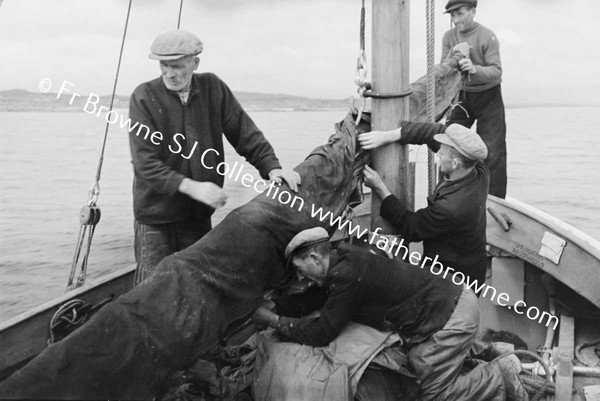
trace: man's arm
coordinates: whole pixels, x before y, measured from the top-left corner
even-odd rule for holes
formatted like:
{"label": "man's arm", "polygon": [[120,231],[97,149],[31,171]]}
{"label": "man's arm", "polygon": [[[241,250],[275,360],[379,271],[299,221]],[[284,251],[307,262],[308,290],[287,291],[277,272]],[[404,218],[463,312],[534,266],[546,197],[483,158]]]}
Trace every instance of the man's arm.
{"label": "man's arm", "polygon": [[453,45],[450,40],[450,32],[452,31],[447,31],[444,35],[442,41],[441,62],[443,63],[445,59],[449,56],[453,47]]}
{"label": "man's arm", "polygon": [[[149,184],[155,192],[168,195],[173,195],[178,191],[187,195],[195,200],[216,208],[224,205],[227,199],[225,192],[212,182],[203,182],[195,181],[168,166],[163,160],[161,156],[163,144],[152,143],[151,136],[144,140],[145,129],[140,129],[139,137],[132,129],[129,138],[133,164],[137,175]],[[130,109],[129,116],[133,124],[138,123],[138,127],[147,126],[150,133],[157,131],[150,114],[139,97],[134,92],[130,100]]]}
{"label": "man's arm", "polygon": [[470,59],[464,59],[459,61],[459,65],[463,71],[469,71],[470,73],[469,79],[471,84],[484,84],[497,81],[501,78],[502,72],[501,61],[499,49],[499,42],[493,33],[481,48],[483,61],[478,64],[474,64]]}
{"label": "man's arm", "polygon": [[388,195],[382,202],[380,210],[380,215],[399,230],[399,234],[409,242],[420,241],[437,237],[445,233],[453,231],[459,223],[455,215],[449,210],[442,205],[435,203],[425,208],[412,212],[408,209],[406,205],[393,195]]}
{"label": "man's arm", "polygon": [[222,110],[224,134],[237,153],[246,158],[259,172],[263,178],[272,180],[276,182],[286,181],[292,190],[297,191],[300,180],[300,176],[296,172],[289,170],[283,170],[277,158],[271,145],[242,107],[226,84],[216,77],[222,96],[221,103],[223,110]]}
{"label": "man's arm", "polygon": [[343,328],[347,324],[362,298],[360,292],[360,283],[343,265],[329,276],[329,295],[319,317],[312,319],[299,319],[284,317],[279,318],[276,330],[293,341],[304,344],[317,347],[326,346],[337,337]]}
{"label": "man's arm", "polygon": [[[151,135],[146,140],[144,137],[146,131],[143,126],[148,127],[150,133],[156,132],[156,128],[148,111],[141,100],[134,92],[130,99],[130,105],[129,116],[133,124],[139,123],[137,130],[131,130],[129,137],[132,160],[136,174],[150,185],[155,192],[163,194],[172,195],[176,193],[185,176],[179,172],[172,169],[164,163],[161,157],[161,147],[166,145],[157,145],[151,142]],[[141,134],[136,135],[137,131]]]}
{"label": "man's arm", "polygon": [[446,127],[442,124],[423,122],[418,122],[402,121],[400,128],[387,131],[373,131],[365,133],[359,135],[359,142],[362,147],[367,150],[374,149],[387,144],[397,141],[404,145],[409,144],[414,144],[419,145],[426,144],[433,152],[438,152],[440,145],[433,137],[437,134],[445,132]]}
{"label": "man's arm", "polygon": [[323,307],[327,300],[328,297],[327,288],[313,286],[307,288],[306,291],[294,294],[278,297],[273,299],[275,306],[274,311],[279,315],[290,317],[300,317],[305,316],[314,311]]}
{"label": "man's arm", "polygon": [[360,283],[345,266],[341,266],[329,276],[329,295],[319,317],[315,318],[306,318],[300,319],[281,316],[260,307],[255,316],[256,320],[267,323],[279,333],[292,340],[299,343],[317,347],[326,346],[337,337],[363,299],[360,290]]}
{"label": "man's arm", "polygon": [[442,234],[453,231],[459,222],[456,216],[448,209],[438,202],[412,213],[404,203],[391,193],[377,172],[372,169],[368,166],[365,166],[364,176],[366,185],[374,190],[383,201],[380,208],[380,215],[392,224],[406,240],[410,242],[423,240],[437,237]]}

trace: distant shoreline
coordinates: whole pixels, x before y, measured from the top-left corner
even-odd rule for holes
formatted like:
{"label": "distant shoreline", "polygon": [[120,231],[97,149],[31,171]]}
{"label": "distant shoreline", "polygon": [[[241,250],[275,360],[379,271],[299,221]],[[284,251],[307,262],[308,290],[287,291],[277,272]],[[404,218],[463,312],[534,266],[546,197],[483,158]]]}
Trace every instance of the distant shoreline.
{"label": "distant shoreline", "polygon": [[[290,95],[243,92],[233,92],[245,109],[250,112],[282,112],[333,111],[348,110],[350,106],[350,97],[343,99],[321,99]],[[38,93],[17,89],[0,91],[0,112],[84,112],[85,99],[78,99],[72,105],[68,104],[69,96],[58,98],[56,93]],[[506,104],[506,109],[532,108],[599,107],[600,104],[543,103],[537,102],[525,103]],[[115,97],[113,109],[127,110],[129,106],[129,96],[116,95]],[[111,96],[100,96],[100,104],[109,105]]]}

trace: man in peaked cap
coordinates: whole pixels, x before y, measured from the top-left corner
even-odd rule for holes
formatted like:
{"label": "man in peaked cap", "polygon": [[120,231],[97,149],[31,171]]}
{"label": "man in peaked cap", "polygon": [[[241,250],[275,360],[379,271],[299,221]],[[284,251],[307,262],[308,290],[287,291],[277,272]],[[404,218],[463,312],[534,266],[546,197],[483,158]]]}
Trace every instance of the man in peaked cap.
{"label": "man in peaked cap", "polygon": [[506,130],[505,113],[501,90],[502,70],[498,39],[492,31],[474,20],[476,14],[477,0],[448,0],[445,13],[449,13],[454,27],[444,34],[442,42],[442,61],[451,56],[456,46],[462,46],[466,43],[469,48],[469,56],[459,61],[459,66],[463,74],[463,84],[460,92],[458,105],[454,107],[447,120],[447,125],[455,123],[470,127],[477,121],[477,132],[483,140],[488,148],[488,156],[485,162],[490,171],[490,182],[489,193],[504,199],[506,195],[507,179]]}
{"label": "man in peaked cap", "polygon": [[[428,206],[414,212],[408,210],[407,206],[389,191],[378,174],[367,165],[364,172],[365,184],[374,190],[382,200],[380,214],[396,228],[404,241],[411,242],[423,241],[423,255],[463,273],[481,285],[485,282],[486,264],[486,204],[489,181],[489,172],[483,161],[487,155],[487,148],[479,136],[473,131],[459,124],[453,124],[447,127],[442,124],[409,122],[403,121],[400,128],[388,131],[374,131],[359,135],[359,141],[365,149],[373,149],[395,141],[405,144],[427,144],[432,151],[437,152],[440,168],[443,178],[434,191],[427,199]],[[409,252],[406,248],[404,259]]]}
{"label": "man in peaked cap", "polygon": [[[302,231],[293,238],[285,249],[286,262],[300,275],[324,290],[324,298],[312,293],[309,300],[321,299],[321,303],[312,303],[311,308],[300,306],[305,294],[296,294],[276,300],[275,312],[262,305],[255,313],[254,320],[266,324],[291,341],[316,347],[327,346],[350,320],[382,330],[393,330],[403,338],[408,358],[408,367],[420,381],[421,392],[418,400],[528,400],[527,395],[518,376],[521,366],[516,355],[505,356],[477,367],[465,375],[459,374],[478,330],[480,315],[477,299],[473,292],[465,286],[458,286],[440,277],[432,277],[429,272],[402,261],[371,253],[369,249],[343,243],[331,250],[327,233],[321,226]],[[290,317],[308,313],[322,305],[320,316],[315,318]]]}
{"label": "man in peaked cap", "polygon": [[159,61],[161,76],[137,87],[130,98],[130,116],[133,128],[129,136],[134,172],[133,195],[135,224],[136,284],[149,276],[161,259],[194,243],[211,229],[211,214],[226,203],[227,196],[223,188],[224,176],[216,171],[216,166],[224,161],[223,134],[241,156],[245,157],[260,173],[263,178],[279,183],[284,181],[296,192],[301,178],[296,172],[282,169],[271,145],[244,110],[225,83],[212,73],[193,73],[199,66],[199,56],[204,46],[196,35],[182,30],[174,30],[158,35],[151,46],[150,59]]}

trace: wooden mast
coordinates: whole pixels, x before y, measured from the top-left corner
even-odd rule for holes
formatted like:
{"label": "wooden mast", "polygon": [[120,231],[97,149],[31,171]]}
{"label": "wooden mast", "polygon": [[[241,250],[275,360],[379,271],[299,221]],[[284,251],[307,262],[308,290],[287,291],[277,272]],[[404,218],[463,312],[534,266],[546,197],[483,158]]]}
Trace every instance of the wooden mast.
{"label": "wooden mast", "polygon": [[[409,89],[409,0],[372,0],[372,74],[371,79],[373,92],[401,94]],[[372,166],[381,176],[390,191],[406,204],[409,204],[408,188],[409,184],[408,146],[401,145],[396,142],[372,151]],[[387,130],[397,128],[402,120],[408,119],[409,105],[408,97],[384,99],[372,98],[372,130]],[[383,219],[379,215],[381,199],[373,192],[371,208],[371,229],[381,228],[381,232],[386,234],[393,233],[392,227]]]}

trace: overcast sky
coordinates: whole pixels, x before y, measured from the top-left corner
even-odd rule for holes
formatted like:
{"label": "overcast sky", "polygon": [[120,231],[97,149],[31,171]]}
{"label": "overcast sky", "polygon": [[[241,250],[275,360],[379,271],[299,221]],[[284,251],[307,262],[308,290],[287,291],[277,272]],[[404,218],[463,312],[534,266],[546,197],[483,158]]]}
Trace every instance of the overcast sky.
{"label": "overcast sky", "polygon": [[[354,71],[359,44],[360,0],[185,0],[183,8],[182,28],[196,33],[203,41],[205,46],[199,70],[216,72],[233,90],[303,95],[312,97],[343,98],[355,94]],[[600,79],[600,30],[596,27],[600,16],[600,0],[480,0],[476,19],[494,31],[500,40],[504,75],[503,87],[506,101],[564,101],[570,103],[599,103]],[[38,92],[38,82],[46,76],[53,81],[53,92],[63,80],[73,82],[80,93],[109,94],[112,88],[127,9],[128,0],[4,0],[0,7],[0,48],[2,52],[0,90],[20,88]],[[140,83],[158,76],[158,63],[147,58],[151,42],[157,34],[176,26],[180,0],[134,0],[117,93],[127,95]],[[425,0],[411,0],[411,79],[416,79],[425,72]],[[442,12],[446,0],[437,0],[436,5],[436,61],[440,56],[440,42],[444,31],[449,28],[449,17]],[[367,0],[367,17],[372,12]],[[367,50],[373,48],[368,38]]]}

